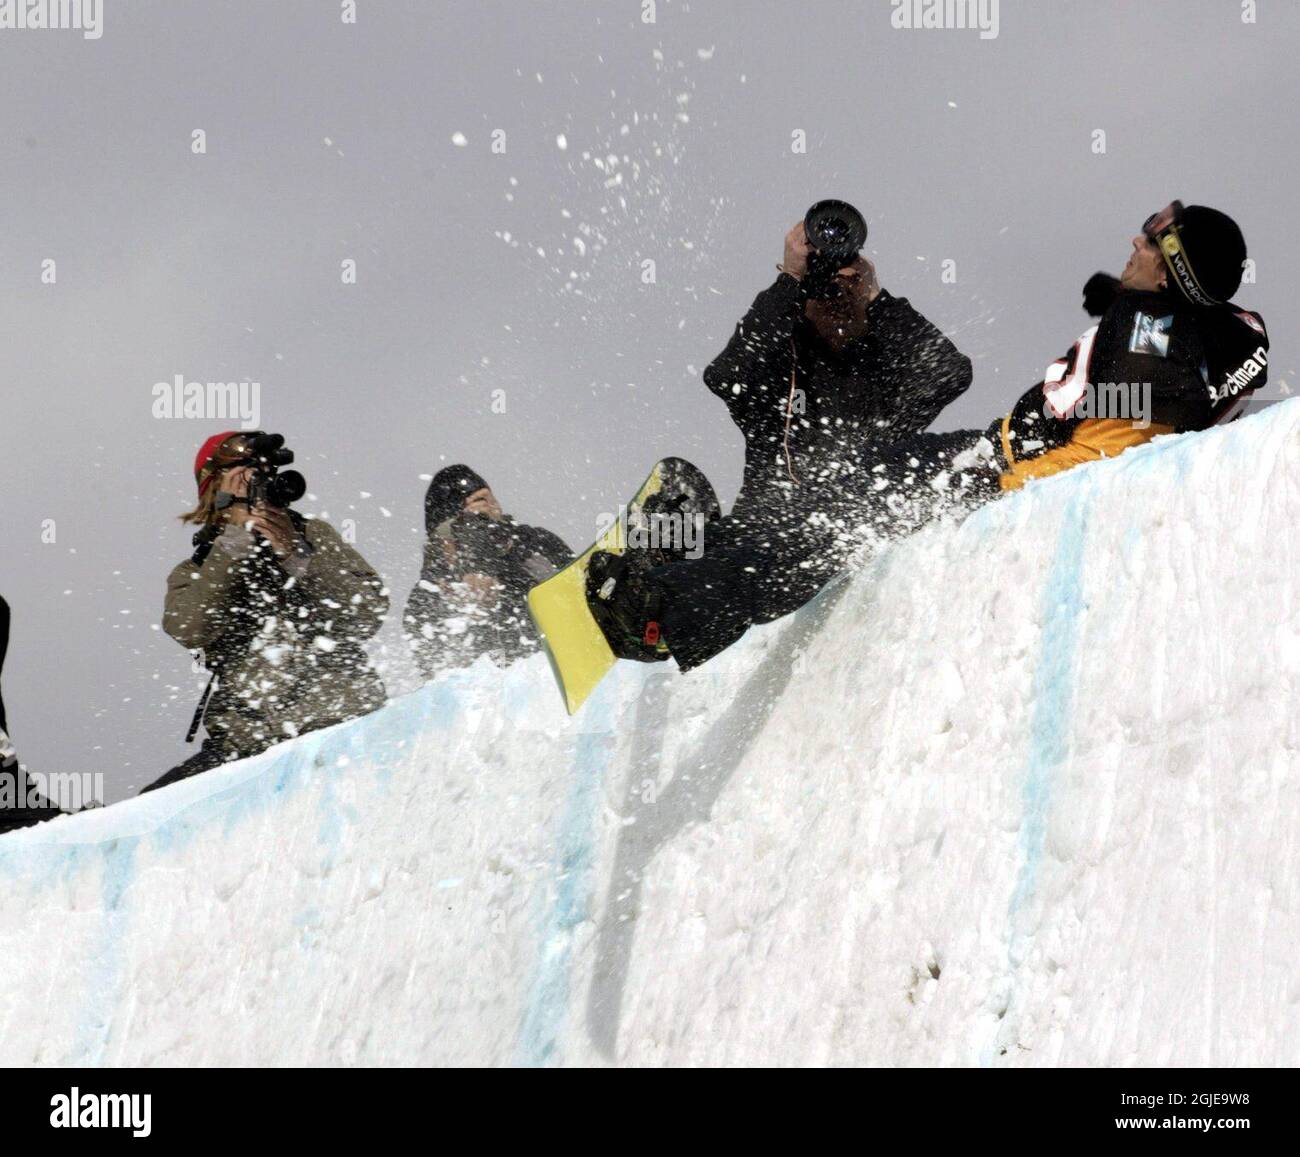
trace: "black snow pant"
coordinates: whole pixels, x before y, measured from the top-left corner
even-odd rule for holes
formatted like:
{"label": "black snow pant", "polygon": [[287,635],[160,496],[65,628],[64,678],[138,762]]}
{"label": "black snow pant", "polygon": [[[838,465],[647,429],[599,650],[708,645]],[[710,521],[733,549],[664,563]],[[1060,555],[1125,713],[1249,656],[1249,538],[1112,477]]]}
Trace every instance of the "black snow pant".
{"label": "black snow pant", "polygon": [[998,469],[983,431],[966,430],[940,434],[920,434],[889,443],[869,443],[854,454],[851,466],[841,468],[832,482],[771,487],[764,495],[741,495],[730,515],[707,529],[701,558],[675,560],[649,572],[661,595],[660,623],[670,651],[682,671],[699,666],[738,640],[751,625],[776,620],[802,607],[839,571],[859,548],[904,536],[944,513],[971,510],[999,495]]}

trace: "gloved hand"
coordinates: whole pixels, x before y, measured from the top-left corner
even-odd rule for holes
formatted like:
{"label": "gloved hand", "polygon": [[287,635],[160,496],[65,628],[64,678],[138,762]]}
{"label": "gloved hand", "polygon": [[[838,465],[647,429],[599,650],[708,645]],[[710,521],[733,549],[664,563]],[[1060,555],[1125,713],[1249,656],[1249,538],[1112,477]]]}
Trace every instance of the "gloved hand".
{"label": "gloved hand", "polygon": [[1120,291],[1120,282],[1118,278],[1103,272],[1097,272],[1088,279],[1083,289],[1083,305],[1088,316],[1101,317],[1113,303]]}

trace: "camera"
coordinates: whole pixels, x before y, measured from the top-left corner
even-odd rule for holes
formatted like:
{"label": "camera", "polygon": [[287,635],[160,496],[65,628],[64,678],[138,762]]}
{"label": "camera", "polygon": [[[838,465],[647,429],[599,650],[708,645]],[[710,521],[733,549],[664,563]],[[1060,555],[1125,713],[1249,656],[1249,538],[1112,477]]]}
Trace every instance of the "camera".
{"label": "camera", "polygon": [[462,566],[465,570],[476,570],[486,573],[495,573],[502,568],[506,556],[510,554],[515,545],[515,536],[510,527],[481,515],[472,513],[462,513],[451,520],[449,530]]}
{"label": "camera", "polygon": [[259,431],[248,436],[245,442],[246,452],[245,464],[255,466],[254,472],[249,480],[247,501],[250,507],[263,503],[269,506],[284,508],[301,499],[307,491],[305,477],[296,470],[281,471],[281,467],[291,464],[294,460],[294,453],[286,448],[284,435]]}
{"label": "camera", "polygon": [[[243,436],[243,456],[230,464],[255,467],[248,481],[247,497],[241,499],[228,492],[218,492],[215,499],[216,510],[224,510],[236,503],[246,503],[250,510],[260,504],[278,508],[286,508],[306,494],[306,481],[302,474],[294,470],[281,471],[282,467],[294,462],[294,453],[285,448],[283,435],[258,431]],[[207,523],[193,536],[194,552],[191,563],[196,566],[202,566],[224,526],[219,519]]]}
{"label": "camera", "polygon": [[836,281],[836,273],[855,259],[866,241],[868,229],[865,219],[855,207],[842,200],[822,200],[813,205],[805,215],[804,226],[806,237],[814,252],[809,255],[803,288],[809,298],[832,299],[839,296],[840,288]]}

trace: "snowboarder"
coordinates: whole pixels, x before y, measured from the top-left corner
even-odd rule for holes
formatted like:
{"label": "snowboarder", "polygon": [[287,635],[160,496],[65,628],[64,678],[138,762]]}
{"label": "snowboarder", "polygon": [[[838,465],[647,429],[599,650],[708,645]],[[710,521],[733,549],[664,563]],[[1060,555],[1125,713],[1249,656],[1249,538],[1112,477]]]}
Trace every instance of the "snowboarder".
{"label": "snowboarder", "polygon": [[466,465],[444,467],[432,480],[425,495],[426,544],[420,577],[409,596],[403,621],[408,644],[423,675],[429,679],[442,670],[469,665],[482,654],[503,665],[538,649],[538,637],[524,603],[528,591],[574,559],[565,542],[548,530],[519,523],[506,514],[486,481]]}
{"label": "snowboarder", "polygon": [[[1099,319],[1005,417],[983,430],[926,435],[919,430],[933,418],[932,401],[953,390],[926,393],[924,376],[915,377],[917,400],[890,422],[793,424],[793,455],[781,444],[776,457],[790,476],[788,488],[771,481],[773,426],[769,410],[759,405],[757,420],[744,403],[754,386],[735,356],[755,351],[747,331],[771,332],[748,320],[705,379],[721,393],[730,385],[737,421],[766,421],[761,440],[746,439],[756,462],[746,464],[746,484],[761,501],[745,494],[744,517],[730,533],[713,532],[698,560],[680,559],[652,568],[627,567],[605,595],[624,635],[635,635],[648,623],[684,671],[697,666],[736,641],[753,623],[770,621],[806,602],[864,542],[904,534],[946,511],[964,511],[1035,479],[1116,454],[1165,433],[1200,430],[1238,416],[1244,399],[1267,380],[1268,340],[1262,317],[1229,303],[1241,282],[1247,252],[1241,230],[1218,210],[1173,202],[1144,223],[1120,278],[1097,274],[1085,285],[1085,308]],[[786,262],[780,293],[795,298],[800,267],[796,234]],[[905,347],[894,356],[908,367],[917,363]],[[834,446],[828,454],[815,455],[818,436]],[[780,343],[767,342],[761,350],[775,360]],[[763,314],[773,318],[778,311],[764,303]]]}
{"label": "snowboarder", "polygon": [[381,627],[389,605],[383,581],[356,550],[324,521],[305,518],[288,507],[306,485],[288,486],[277,465],[292,459],[279,436],[234,431],[205,440],[194,463],[199,503],[181,519],[199,526],[195,555],[175,567],[168,578],[163,628],[184,647],[199,652],[212,677],[191,728],[191,738],[201,719],[208,735],[199,753],[144,789],[153,790],[223,763],[258,753],[276,742],[373,711],[385,702],[385,690],[361,644]]}

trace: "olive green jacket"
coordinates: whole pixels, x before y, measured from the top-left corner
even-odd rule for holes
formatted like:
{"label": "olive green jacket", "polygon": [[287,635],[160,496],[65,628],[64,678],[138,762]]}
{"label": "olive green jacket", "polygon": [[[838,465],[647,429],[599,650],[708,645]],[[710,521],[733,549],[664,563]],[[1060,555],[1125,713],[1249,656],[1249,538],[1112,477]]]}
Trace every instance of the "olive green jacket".
{"label": "olive green jacket", "polygon": [[184,647],[202,651],[204,664],[218,676],[204,719],[208,734],[235,756],[252,754],[286,738],[376,710],[385,700],[384,688],[361,644],[380,628],[389,605],[382,579],[325,521],[300,522],[307,549],[305,555],[278,562],[265,541],[245,529],[227,527],[199,566],[190,559],[174,568],[168,579],[163,628]]}

